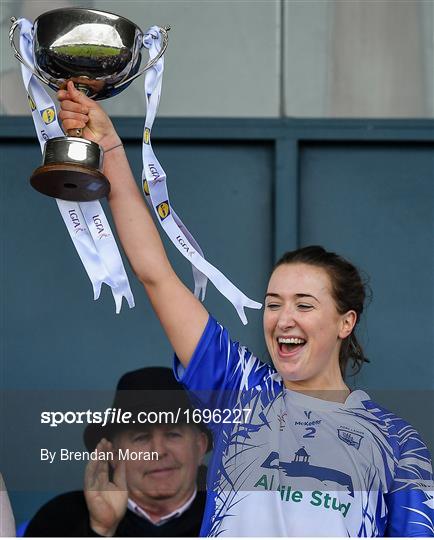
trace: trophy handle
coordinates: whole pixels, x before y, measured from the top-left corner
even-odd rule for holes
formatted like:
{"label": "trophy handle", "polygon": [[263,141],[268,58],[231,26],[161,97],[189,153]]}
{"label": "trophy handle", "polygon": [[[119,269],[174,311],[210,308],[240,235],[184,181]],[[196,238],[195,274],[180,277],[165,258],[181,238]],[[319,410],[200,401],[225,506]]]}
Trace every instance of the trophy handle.
{"label": "trophy handle", "polygon": [[50,86],[50,82],[38,73],[34,71],[34,69],[30,66],[27,63],[23,58],[20,53],[17,49],[14,42],[14,34],[19,24],[19,19],[18,21],[15,17],[11,17],[11,26],[9,32],[9,39],[10,45],[13,49],[15,58],[26,67],[42,82]]}
{"label": "trophy handle", "polygon": [[132,81],[142,75],[143,73],[156,64],[161,57],[165,52],[167,48],[168,42],[168,32],[170,29],[170,25],[165,27],[160,27],[159,30],[163,38],[163,41],[161,50],[156,57],[148,62],[145,67],[138,72],[132,76],[114,85],[114,88],[118,88]]}

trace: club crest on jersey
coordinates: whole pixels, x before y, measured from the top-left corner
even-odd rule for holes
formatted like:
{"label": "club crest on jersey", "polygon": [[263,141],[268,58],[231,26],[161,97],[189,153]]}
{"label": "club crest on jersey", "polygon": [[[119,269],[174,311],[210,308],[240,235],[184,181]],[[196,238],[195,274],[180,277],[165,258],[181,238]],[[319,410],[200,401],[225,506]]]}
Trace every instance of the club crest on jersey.
{"label": "club crest on jersey", "polygon": [[168,202],[169,201],[164,201],[157,206],[157,212],[161,220],[164,220],[170,213],[170,208]]}
{"label": "club crest on jersey", "polygon": [[56,115],[54,107],[49,107],[45,109],[40,111],[40,114],[45,124],[48,125],[52,123],[55,119]]}
{"label": "club crest on jersey", "polygon": [[145,128],[144,133],[144,135],[143,140],[145,144],[149,144],[150,142],[150,132],[149,128]]}
{"label": "club crest on jersey", "polygon": [[338,429],[338,436],[340,440],[341,440],[350,446],[352,446],[356,448],[356,449],[360,449],[361,440],[363,439],[363,436],[344,429]]}
{"label": "club crest on jersey", "polygon": [[30,94],[27,95],[28,101],[28,103],[32,112],[36,110],[36,105],[33,99]]}
{"label": "club crest on jersey", "polygon": [[145,195],[149,196],[150,195],[149,186],[147,181],[146,178],[143,182],[143,190],[145,194]]}

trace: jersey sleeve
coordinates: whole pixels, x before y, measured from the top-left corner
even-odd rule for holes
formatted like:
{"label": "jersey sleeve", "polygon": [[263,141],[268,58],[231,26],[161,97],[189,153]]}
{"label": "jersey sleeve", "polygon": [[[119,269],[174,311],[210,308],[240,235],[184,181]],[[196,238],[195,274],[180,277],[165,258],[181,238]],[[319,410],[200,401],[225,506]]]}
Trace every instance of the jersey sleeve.
{"label": "jersey sleeve", "polygon": [[174,371],[176,379],[185,386],[196,405],[202,408],[219,409],[229,408],[237,403],[241,391],[248,392],[253,391],[255,387],[264,376],[271,373],[270,367],[262,363],[243,346],[236,342],[231,341],[227,330],[210,316],[204,331],[189,364],[185,370],[176,355],[174,359]]}
{"label": "jersey sleeve", "polygon": [[417,431],[403,420],[399,420],[397,428],[399,455],[395,470],[394,478],[391,487],[386,495],[386,502],[389,514],[386,536],[397,537],[434,537],[434,496],[432,462],[429,451]]}

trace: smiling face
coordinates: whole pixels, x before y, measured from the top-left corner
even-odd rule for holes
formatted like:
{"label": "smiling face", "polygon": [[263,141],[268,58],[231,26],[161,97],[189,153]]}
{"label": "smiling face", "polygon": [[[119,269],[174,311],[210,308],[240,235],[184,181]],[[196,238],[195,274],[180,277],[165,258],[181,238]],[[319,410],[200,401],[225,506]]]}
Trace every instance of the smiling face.
{"label": "smiling face", "polygon": [[339,366],[339,352],[342,340],[351,334],[356,321],[356,314],[353,310],[343,314],[338,313],[332,293],[332,284],[326,271],[319,267],[302,263],[292,263],[279,265],[273,273],[269,282],[265,301],[264,320],[264,333],[267,347],[276,369],[282,377],[287,388],[314,390],[339,390],[345,388]]}
{"label": "smiling face", "polygon": [[130,460],[126,461],[126,475],[129,497],[145,510],[152,509],[160,504],[165,507],[167,513],[183,504],[192,494],[196,485],[197,469],[201,463],[207,447],[207,438],[205,434],[195,427],[183,424],[146,427],[140,431],[130,430],[124,431],[115,436],[113,442],[114,448],[139,452],[157,452],[160,458],[154,461]]}

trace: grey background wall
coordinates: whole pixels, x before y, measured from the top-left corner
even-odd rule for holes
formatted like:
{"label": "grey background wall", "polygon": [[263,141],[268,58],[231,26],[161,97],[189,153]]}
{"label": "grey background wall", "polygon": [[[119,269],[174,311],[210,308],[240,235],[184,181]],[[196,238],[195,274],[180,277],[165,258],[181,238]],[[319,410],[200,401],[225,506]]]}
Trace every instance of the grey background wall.
{"label": "grey background wall", "polygon": [[[92,6],[120,13],[144,27],[156,23],[172,25],[160,117],[155,128],[155,149],[167,171],[173,204],[200,241],[210,259],[250,296],[261,301],[272,264],[279,252],[305,244],[320,243],[349,257],[370,276],[374,296],[359,332],[371,360],[355,383],[368,389],[379,401],[412,421],[434,450],[432,415],[434,383],[434,242],[433,2],[340,2],[326,1],[261,2],[93,2]],[[82,486],[82,463],[58,469],[40,465],[38,450],[43,445],[80,447],[82,425],[55,432],[39,426],[39,410],[101,408],[111,403],[113,388],[121,373],[145,364],[171,365],[171,351],[140,287],[131,275],[137,306],[116,316],[108,288],[97,303],[91,300],[91,288],[53,202],[30,189],[27,178],[41,159],[15,63],[7,47],[2,47],[1,101],[4,115],[0,120],[1,156],[1,276],[3,306],[0,315],[2,337],[0,466],[9,487],[18,523],[30,517],[48,496]],[[137,179],[140,175],[142,114],[141,82],[137,81],[129,90],[104,105],[115,116]],[[261,327],[261,313],[250,311],[248,327],[243,327],[231,307],[209,286],[206,307],[259,357],[267,358]],[[30,18],[71,1],[2,2],[2,44],[9,15],[17,9]],[[169,245],[171,259],[187,283],[192,283],[189,267]],[[360,120],[333,119],[344,116]]]}
{"label": "grey background wall", "polygon": [[[1,106],[4,114],[27,114],[27,102],[21,87],[18,65],[10,53],[7,41],[10,15],[23,16],[33,21],[41,12],[66,6],[82,6],[111,10],[132,20],[144,30],[154,24],[172,26],[160,115],[171,117],[412,117],[434,117],[434,4],[432,0],[143,0],[117,2],[113,0],[7,0],[1,2]],[[143,115],[142,82],[136,81],[126,92],[107,103],[107,109],[112,115],[129,116]]]}

